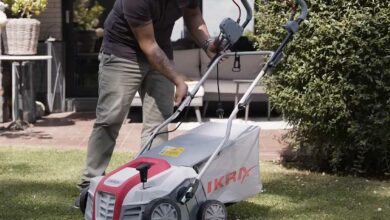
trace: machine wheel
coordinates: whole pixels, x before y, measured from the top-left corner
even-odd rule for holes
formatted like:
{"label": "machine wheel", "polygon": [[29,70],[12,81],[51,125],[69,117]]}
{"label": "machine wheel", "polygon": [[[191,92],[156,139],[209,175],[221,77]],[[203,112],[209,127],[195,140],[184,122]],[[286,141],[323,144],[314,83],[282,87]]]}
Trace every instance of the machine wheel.
{"label": "machine wheel", "polygon": [[86,207],[88,198],[88,193],[89,187],[86,187],[82,189],[80,194],[79,199],[80,209],[83,215],[85,214]]}
{"label": "machine wheel", "polygon": [[227,220],[227,212],[226,208],[224,204],[216,200],[208,200],[201,205],[198,212],[198,220]]}
{"label": "machine wheel", "polygon": [[180,209],[176,203],[171,199],[167,198],[160,198],[152,201],[146,206],[143,215],[142,219],[145,220],[181,220],[181,216]]}

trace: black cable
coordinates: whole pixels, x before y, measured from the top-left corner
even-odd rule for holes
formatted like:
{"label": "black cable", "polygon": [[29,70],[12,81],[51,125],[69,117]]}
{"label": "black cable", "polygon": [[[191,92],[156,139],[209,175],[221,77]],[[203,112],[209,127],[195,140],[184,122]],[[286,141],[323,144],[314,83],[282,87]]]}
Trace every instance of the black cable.
{"label": "black cable", "polygon": [[[217,79],[217,83],[218,101],[218,106],[216,111],[217,115],[219,118],[223,118],[224,112],[224,110],[221,101],[220,85],[219,76],[219,62],[217,65],[217,75],[216,73]],[[221,51],[223,51],[220,48],[223,41],[223,36],[218,43],[217,48],[217,53],[219,57]]]}
{"label": "black cable", "polygon": [[170,130],[157,133],[151,141],[148,147],[147,148],[149,151],[151,147],[153,142],[156,137],[162,134],[165,134],[170,133],[175,131],[180,127],[183,122],[183,120],[187,119],[188,114],[189,110],[189,107],[192,101],[192,99],[191,99],[186,108],[184,115],[180,118],[180,122],[179,123],[174,129]]}
{"label": "black cable", "polygon": [[240,23],[241,17],[241,9],[237,2],[234,0],[232,0],[233,2],[237,7],[239,11],[239,16],[237,20],[237,23]]}
{"label": "black cable", "polygon": [[216,72],[217,80],[217,84],[218,98],[218,102],[221,103],[221,96],[220,91],[219,76],[219,64],[217,64],[217,74]]}
{"label": "black cable", "polygon": [[219,64],[217,64],[217,82],[218,98],[218,106],[216,111],[217,115],[219,118],[223,118],[224,112],[224,111],[221,101],[220,87],[219,82]]}
{"label": "black cable", "polygon": [[291,8],[291,14],[289,20],[292,20],[290,21],[294,20],[295,14],[296,16],[297,9],[297,5],[293,2],[290,0],[291,1],[287,1],[287,6],[288,4]]}

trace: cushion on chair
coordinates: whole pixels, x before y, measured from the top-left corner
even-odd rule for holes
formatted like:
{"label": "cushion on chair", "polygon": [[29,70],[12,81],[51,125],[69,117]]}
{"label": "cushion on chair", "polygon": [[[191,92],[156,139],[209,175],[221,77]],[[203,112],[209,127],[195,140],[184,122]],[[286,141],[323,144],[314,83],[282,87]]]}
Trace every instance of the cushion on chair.
{"label": "cushion on chair", "polygon": [[188,77],[189,80],[197,80],[201,77],[200,70],[200,58],[199,49],[190,49],[186,50],[174,50],[174,61],[176,70],[184,75]]}

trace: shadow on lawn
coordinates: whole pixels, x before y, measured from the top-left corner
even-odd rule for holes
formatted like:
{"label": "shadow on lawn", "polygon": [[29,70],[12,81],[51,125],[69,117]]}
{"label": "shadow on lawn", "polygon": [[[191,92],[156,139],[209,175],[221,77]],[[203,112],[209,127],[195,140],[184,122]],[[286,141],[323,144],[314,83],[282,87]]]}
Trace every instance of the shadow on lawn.
{"label": "shadow on lawn", "polygon": [[67,117],[63,118],[45,118],[41,120],[37,121],[37,123],[33,126],[38,127],[55,127],[70,126],[75,125],[75,121],[74,120]]}
{"label": "shadow on lawn", "polygon": [[62,117],[44,117],[40,120],[38,120],[36,124],[33,125],[36,127],[57,127],[68,126],[72,126],[76,124],[76,122],[83,121],[88,121],[93,120],[96,118],[96,114],[93,112],[77,112],[66,115]]}
{"label": "shadow on lawn", "polygon": [[[367,183],[364,179],[358,178],[333,176],[307,175],[300,173],[294,173],[276,177],[274,176],[264,182],[265,192],[257,195],[253,200],[261,204],[262,200],[266,200],[266,204],[272,203],[272,208],[265,211],[260,208],[253,205],[248,209],[250,213],[249,218],[239,218],[242,219],[278,219],[282,218],[297,219],[307,216],[321,216],[327,219],[388,219],[388,211],[384,212],[379,212],[376,210],[380,207],[385,210],[389,209],[388,201],[390,201],[390,196],[387,194],[374,193],[374,190],[381,188],[379,183]],[[243,206],[248,205],[245,202]]]}
{"label": "shadow on lawn", "polygon": [[49,182],[51,183],[45,182],[40,183],[35,181],[3,180],[0,183],[0,211],[0,219],[82,219],[82,216],[79,210],[72,207],[74,200],[77,196],[78,192],[73,183],[69,182]]}
{"label": "shadow on lawn", "polygon": [[0,175],[2,174],[9,173],[18,173],[19,175],[22,174],[27,174],[31,172],[33,170],[30,165],[26,163],[22,163],[14,164],[10,163],[12,164],[1,164]]}
{"label": "shadow on lawn", "polygon": [[5,137],[9,139],[24,139],[28,140],[33,138],[40,139],[53,139],[53,137],[49,134],[45,133],[41,131],[11,131],[5,130],[0,132],[0,137]]}
{"label": "shadow on lawn", "polygon": [[228,207],[228,215],[229,219],[241,219],[239,220],[246,219],[262,219],[267,218],[268,215],[271,208],[267,206],[260,205],[255,203],[244,201],[243,201]]}

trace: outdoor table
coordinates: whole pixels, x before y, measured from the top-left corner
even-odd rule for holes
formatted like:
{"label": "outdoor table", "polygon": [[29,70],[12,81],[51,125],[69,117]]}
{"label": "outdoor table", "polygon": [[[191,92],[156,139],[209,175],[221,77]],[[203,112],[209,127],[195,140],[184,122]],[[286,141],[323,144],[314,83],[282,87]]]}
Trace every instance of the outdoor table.
{"label": "outdoor table", "polygon": [[[21,81],[23,72],[23,66],[31,62],[36,61],[47,61],[48,63],[47,67],[48,75],[48,80],[50,75],[50,81],[51,79],[51,66],[52,55],[0,55],[0,61],[12,61],[12,118],[12,122],[8,128],[14,130],[23,130],[27,125],[28,127],[28,122],[24,121],[21,115],[21,106],[19,106],[20,99],[22,95],[21,92],[21,86],[23,86]],[[30,87],[33,92],[32,67],[31,69],[31,64],[28,71],[30,76]],[[33,105],[33,109],[35,109],[35,99],[31,100]],[[19,66],[20,72],[18,69]]]}

